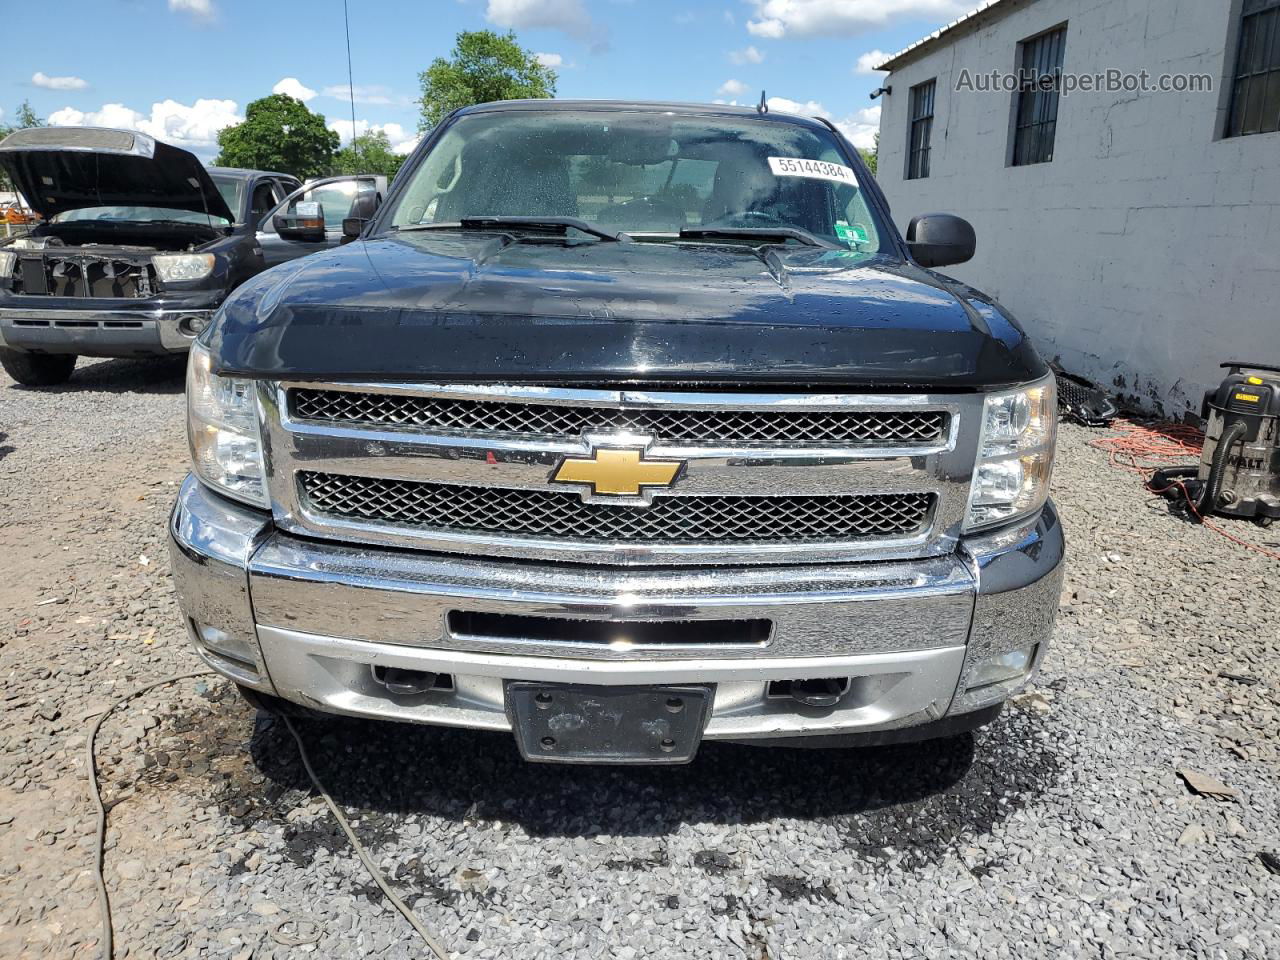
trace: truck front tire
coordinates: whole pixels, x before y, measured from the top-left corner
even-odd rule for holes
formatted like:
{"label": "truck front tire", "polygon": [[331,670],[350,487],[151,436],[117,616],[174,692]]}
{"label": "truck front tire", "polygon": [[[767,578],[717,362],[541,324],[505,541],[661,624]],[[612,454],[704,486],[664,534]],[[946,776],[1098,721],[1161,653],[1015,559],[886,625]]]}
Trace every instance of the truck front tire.
{"label": "truck front tire", "polygon": [[76,366],[77,356],[73,354],[35,354],[0,348],[0,365],[13,380],[27,386],[51,386],[64,383],[70,378]]}

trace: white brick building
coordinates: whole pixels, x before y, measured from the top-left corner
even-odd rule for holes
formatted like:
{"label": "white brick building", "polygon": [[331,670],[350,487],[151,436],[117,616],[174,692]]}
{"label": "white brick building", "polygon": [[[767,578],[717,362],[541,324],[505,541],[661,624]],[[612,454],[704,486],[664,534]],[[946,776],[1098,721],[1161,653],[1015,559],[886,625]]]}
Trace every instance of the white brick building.
{"label": "white brick building", "polygon": [[[997,0],[897,55],[885,66],[878,176],[901,228],[918,212],[953,212],[972,221],[979,237],[975,260],[946,271],[999,298],[1024,324],[1044,354],[1150,408],[1173,414],[1198,406],[1203,390],[1219,381],[1218,362],[1233,359],[1280,364],[1280,65],[1280,0]],[[1153,84],[1163,75],[1208,74],[1212,92],[1076,92],[1072,94],[957,91],[957,81],[997,71],[1012,75],[1023,65],[1051,71],[1058,62],[1064,75],[1147,71]]]}

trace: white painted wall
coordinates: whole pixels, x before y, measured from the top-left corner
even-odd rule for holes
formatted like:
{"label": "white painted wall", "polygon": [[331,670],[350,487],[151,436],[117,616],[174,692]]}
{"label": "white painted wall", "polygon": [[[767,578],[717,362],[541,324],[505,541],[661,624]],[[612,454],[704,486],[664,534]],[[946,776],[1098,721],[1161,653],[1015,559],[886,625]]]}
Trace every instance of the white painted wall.
{"label": "white painted wall", "polygon": [[[919,212],[954,212],[975,224],[979,246],[974,261],[944,270],[995,296],[1022,321],[1046,358],[1054,359],[1150,409],[1172,414],[1198,408],[1204,390],[1222,379],[1217,364],[1230,358],[1280,365],[1280,133],[1221,139],[1229,74],[1234,70],[1240,0],[1009,0],[948,35],[890,75],[882,112],[878,176],[901,229]],[[1214,77],[1214,93],[1077,94],[1060,100],[1055,156],[1049,164],[1007,167],[1014,93],[955,92],[955,79],[964,66],[973,72],[1016,69],[1018,42],[1064,22],[1068,24],[1063,70],[1079,74],[1105,70],[1208,73]],[[905,181],[909,87],[935,76],[937,81],[930,178]]]}

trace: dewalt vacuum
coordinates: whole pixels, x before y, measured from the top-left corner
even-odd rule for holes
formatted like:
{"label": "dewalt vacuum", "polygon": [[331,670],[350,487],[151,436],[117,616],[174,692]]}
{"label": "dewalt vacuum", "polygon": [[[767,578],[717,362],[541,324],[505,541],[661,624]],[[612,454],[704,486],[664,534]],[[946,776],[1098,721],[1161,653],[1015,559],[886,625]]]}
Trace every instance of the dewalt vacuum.
{"label": "dewalt vacuum", "polygon": [[1199,517],[1215,514],[1252,520],[1266,527],[1280,517],[1280,367],[1232,361],[1221,365],[1229,371],[1219,387],[1206,393],[1200,413],[1206,425],[1200,466],[1157,469],[1148,487],[1175,500],[1185,500]]}

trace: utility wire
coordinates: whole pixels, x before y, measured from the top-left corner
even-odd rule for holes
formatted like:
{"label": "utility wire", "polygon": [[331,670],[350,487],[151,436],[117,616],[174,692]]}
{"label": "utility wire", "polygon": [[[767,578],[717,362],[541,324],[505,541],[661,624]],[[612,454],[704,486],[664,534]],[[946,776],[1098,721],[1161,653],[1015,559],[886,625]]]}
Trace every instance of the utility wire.
{"label": "utility wire", "polygon": [[322,797],[372,878],[397,911],[405,918],[418,934],[437,960],[449,960],[448,950],[418,919],[411,910],[389,886],[380,871],[356,836],[344,815],[320,780],[310,761],[303,741],[289,716],[282,716],[284,722],[295,739],[305,769],[313,784]]}
{"label": "utility wire", "polygon": [[[96,737],[106,719],[119,707],[141,695],[161,686],[187,679],[213,675],[210,670],[198,670],[167,677],[138,687],[111,703],[96,719],[89,732],[86,745],[86,764],[96,816],[95,878],[102,936],[101,960],[114,960],[113,927],[110,902],[104,875],[106,816],[107,812],[102,802],[96,763],[95,748]],[[345,816],[332,798],[313,768],[302,739],[289,717],[285,716],[283,720],[296,742],[303,765],[315,789],[322,797],[372,878],[396,909],[411,925],[437,960],[450,960],[448,950],[419,920],[389,885],[355,834]]]}
{"label": "utility wire", "polygon": [[102,935],[102,948],[101,957],[105,960],[114,960],[113,933],[110,901],[104,877],[106,810],[102,802],[97,773],[95,754],[95,739],[103,723],[112,712],[129,701],[155,688],[182,680],[212,674],[210,670],[200,670],[172,676],[138,687],[109,705],[97,718],[90,730],[86,745],[86,763],[91,789],[91,798],[96,811],[97,824],[96,831],[95,877]]}

